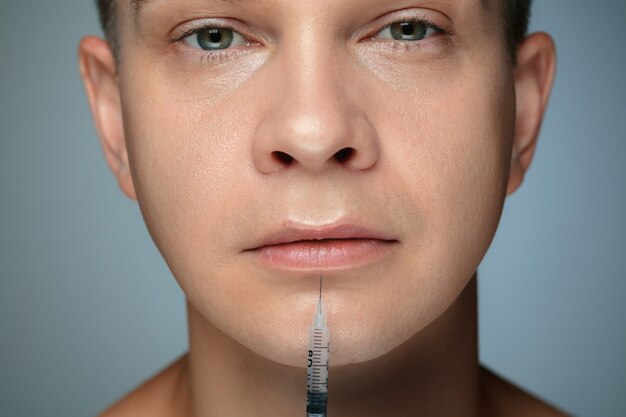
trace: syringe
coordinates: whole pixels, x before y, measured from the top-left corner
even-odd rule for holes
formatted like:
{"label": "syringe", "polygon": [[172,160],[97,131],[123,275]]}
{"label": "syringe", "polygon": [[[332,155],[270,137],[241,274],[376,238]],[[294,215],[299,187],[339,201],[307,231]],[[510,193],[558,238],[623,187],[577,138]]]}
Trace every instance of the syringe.
{"label": "syringe", "polygon": [[326,324],[326,317],[323,308],[321,293],[322,285],[322,276],[320,276],[320,296],[317,304],[317,308],[309,335],[307,379],[307,417],[327,417],[327,411],[328,366],[329,356],[329,329]]}

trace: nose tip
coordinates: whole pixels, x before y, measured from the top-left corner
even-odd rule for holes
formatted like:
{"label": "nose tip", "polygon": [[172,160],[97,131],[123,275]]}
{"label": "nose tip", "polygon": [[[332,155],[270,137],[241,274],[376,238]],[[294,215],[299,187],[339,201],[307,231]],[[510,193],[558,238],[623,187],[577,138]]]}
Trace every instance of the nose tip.
{"label": "nose tip", "polygon": [[[332,159],[340,164],[342,164],[353,156],[356,152],[354,148],[350,147],[345,147],[335,153],[332,157]],[[282,166],[287,167],[291,166],[294,162],[295,158],[286,152],[280,151],[273,151],[272,155],[275,160],[279,162]],[[306,166],[308,170],[317,171],[323,170],[323,166],[327,163],[324,159],[320,159],[320,162],[309,160],[304,160],[301,157],[297,162]]]}
{"label": "nose tip", "polygon": [[360,111],[341,101],[334,101],[331,95],[313,105],[287,108],[279,107],[265,117],[257,128],[253,143],[253,155],[254,163],[258,170],[264,173],[272,173],[283,170],[299,168],[311,172],[320,172],[333,167],[341,167],[354,170],[363,170],[372,166],[378,158],[379,152],[375,129]]}

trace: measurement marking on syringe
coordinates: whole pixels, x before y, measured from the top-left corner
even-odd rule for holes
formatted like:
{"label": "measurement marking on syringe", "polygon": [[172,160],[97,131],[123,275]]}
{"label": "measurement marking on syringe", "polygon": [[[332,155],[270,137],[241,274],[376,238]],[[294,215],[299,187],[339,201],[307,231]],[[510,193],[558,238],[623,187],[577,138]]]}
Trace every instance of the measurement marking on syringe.
{"label": "measurement marking on syringe", "polygon": [[327,325],[322,302],[322,277],[320,277],[320,296],[317,305],[317,310],[314,316],[313,325],[310,329],[307,371],[307,408],[306,406],[307,417],[327,417],[327,403],[329,359],[329,330]]}

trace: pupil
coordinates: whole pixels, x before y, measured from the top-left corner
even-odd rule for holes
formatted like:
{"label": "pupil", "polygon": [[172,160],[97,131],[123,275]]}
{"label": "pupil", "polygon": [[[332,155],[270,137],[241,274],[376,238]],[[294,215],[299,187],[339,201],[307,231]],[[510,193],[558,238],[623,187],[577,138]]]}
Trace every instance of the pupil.
{"label": "pupil", "polygon": [[209,34],[209,38],[211,42],[215,43],[219,42],[221,38],[221,34],[218,32],[212,32]]}
{"label": "pupil", "polygon": [[401,23],[402,31],[405,35],[409,35],[413,33],[414,29],[413,25],[410,23]]}

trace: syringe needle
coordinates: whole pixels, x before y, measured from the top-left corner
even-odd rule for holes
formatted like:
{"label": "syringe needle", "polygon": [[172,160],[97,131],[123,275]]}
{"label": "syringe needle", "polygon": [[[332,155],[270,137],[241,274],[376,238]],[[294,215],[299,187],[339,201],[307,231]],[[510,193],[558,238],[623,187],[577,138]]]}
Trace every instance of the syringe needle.
{"label": "syringe needle", "polygon": [[322,298],[322,280],[323,278],[321,273],[320,278],[320,302]]}

